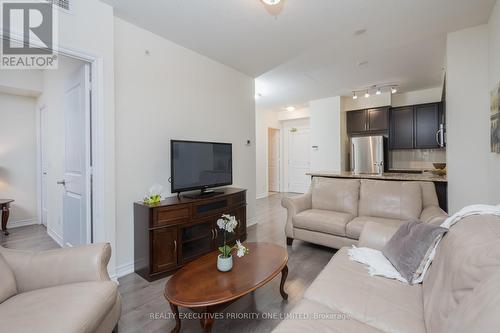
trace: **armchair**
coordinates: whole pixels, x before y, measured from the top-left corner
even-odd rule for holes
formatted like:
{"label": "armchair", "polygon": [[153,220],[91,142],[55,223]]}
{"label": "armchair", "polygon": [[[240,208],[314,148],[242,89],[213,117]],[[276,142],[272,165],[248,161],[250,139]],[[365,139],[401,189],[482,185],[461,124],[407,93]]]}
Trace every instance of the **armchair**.
{"label": "armchair", "polygon": [[[102,332],[108,333],[117,331],[117,324],[121,314],[121,299],[116,283],[111,281],[107,271],[107,267],[111,254],[111,248],[109,244],[96,244],[74,248],[67,248],[41,252],[22,251],[0,248],[0,276],[7,276],[6,281],[0,281],[0,295],[8,296],[4,299],[0,298],[0,327],[7,332],[77,332],[81,333]],[[15,279],[8,279],[9,275]]]}

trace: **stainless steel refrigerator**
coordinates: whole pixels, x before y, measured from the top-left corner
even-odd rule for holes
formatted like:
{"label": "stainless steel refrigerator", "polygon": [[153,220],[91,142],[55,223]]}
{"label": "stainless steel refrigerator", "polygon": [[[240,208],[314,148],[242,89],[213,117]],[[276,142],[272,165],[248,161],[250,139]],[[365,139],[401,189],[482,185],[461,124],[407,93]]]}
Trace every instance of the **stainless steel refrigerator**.
{"label": "stainless steel refrigerator", "polygon": [[355,137],[351,138],[351,170],[356,174],[382,174],[384,171],[384,136],[369,136],[367,137]]}

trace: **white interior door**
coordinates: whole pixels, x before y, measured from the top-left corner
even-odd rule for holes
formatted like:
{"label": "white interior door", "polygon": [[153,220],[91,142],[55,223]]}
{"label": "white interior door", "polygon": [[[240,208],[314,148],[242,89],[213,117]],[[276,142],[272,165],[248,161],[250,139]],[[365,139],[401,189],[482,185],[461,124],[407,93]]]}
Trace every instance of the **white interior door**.
{"label": "white interior door", "polygon": [[291,128],[288,137],[288,173],[287,171],[288,179],[288,191],[296,193],[306,193],[310,185],[310,176],[306,175],[310,170],[310,128]]}
{"label": "white interior door", "polygon": [[65,126],[64,135],[65,140],[64,161],[64,179],[58,182],[66,188],[63,195],[63,237],[65,246],[76,246],[91,243],[90,186],[90,65],[84,65],[68,77],[65,85],[64,104],[64,122]]}
{"label": "white interior door", "polygon": [[268,132],[268,166],[269,188],[270,192],[280,192],[280,130],[270,128]]}
{"label": "white interior door", "polygon": [[40,180],[40,185],[41,187],[40,192],[41,196],[40,200],[41,212],[41,223],[47,227],[48,209],[48,177],[49,169],[47,149],[48,147],[48,120],[47,111],[45,107],[40,109],[40,173],[41,171]]}

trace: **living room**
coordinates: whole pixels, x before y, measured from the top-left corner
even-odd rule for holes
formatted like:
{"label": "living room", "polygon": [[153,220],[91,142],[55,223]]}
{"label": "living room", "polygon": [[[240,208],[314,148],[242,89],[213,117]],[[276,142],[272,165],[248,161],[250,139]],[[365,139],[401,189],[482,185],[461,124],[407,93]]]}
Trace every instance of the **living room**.
{"label": "living room", "polygon": [[[164,331],[265,332],[316,331],[325,332],[494,332],[499,322],[490,314],[499,308],[499,299],[480,293],[499,294],[491,281],[482,280],[499,273],[499,247],[494,245],[500,221],[493,206],[500,203],[498,104],[500,73],[500,2],[492,0],[471,1],[441,0],[369,3],[362,1],[289,1],[263,0],[203,2],[195,1],[154,1],[74,0],[70,1],[39,1],[51,9],[55,34],[37,59],[58,60],[58,66],[27,66],[22,50],[26,43],[45,44],[45,36],[33,27],[27,38],[19,15],[2,20],[2,67],[0,71],[0,200],[3,218],[0,253],[1,279],[0,327],[10,332],[111,332]],[[398,235],[394,232],[414,218],[450,230],[436,249],[437,254],[424,283],[369,276],[368,264],[355,262],[348,248],[381,250]],[[437,303],[432,293],[449,288],[452,299],[461,277],[457,256],[469,258],[469,251],[454,249],[452,240],[463,242],[477,255],[476,242],[463,239],[472,222],[479,224],[476,238],[491,255],[490,266],[474,284],[463,282],[475,295],[464,296],[463,306]],[[87,70],[82,106],[85,126],[68,120],[71,109],[63,96],[57,101],[39,99],[45,89],[62,88],[47,77],[56,76],[73,60]],[[359,173],[353,138],[382,137],[383,163]],[[48,131],[55,136],[47,147],[60,162],[43,164],[40,109],[52,111],[57,103],[66,114],[50,117]],[[408,316],[383,303],[358,283],[400,298],[388,301],[408,303]],[[396,127],[396,119],[404,111],[411,115],[412,127]],[[66,157],[84,163],[79,181]],[[418,115],[426,113],[437,121],[423,127],[418,126]],[[377,109],[385,126],[375,129],[371,120]],[[492,205],[479,211],[464,213],[463,209],[475,204]],[[58,199],[44,216],[44,198]],[[55,194],[43,194],[44,175]],[[81,146],[71,139],[82,129]],[[31,127],[20,118],[21,105]],[[34,81],[41,82],[34,95],[31,87]],[[20,154],[22,144],[29,141],[29,149]],[[441,319],[430,313],[431,308],[443,314]],[[25,89],[15,88],[22,77]],[[401,144],[410,132],[409,146]],[[456,222],[456,213],[461,213],[463,222]],[[469,265],[489,265],[480,260]]]}

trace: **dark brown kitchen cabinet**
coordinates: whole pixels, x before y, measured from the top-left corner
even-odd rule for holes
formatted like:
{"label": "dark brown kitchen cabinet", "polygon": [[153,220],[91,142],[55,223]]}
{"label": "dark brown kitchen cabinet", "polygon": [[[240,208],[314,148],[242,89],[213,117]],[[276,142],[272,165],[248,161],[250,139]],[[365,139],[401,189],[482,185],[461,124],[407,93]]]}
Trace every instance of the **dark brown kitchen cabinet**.
{"label": "dark brown kitchen cabinet", "polygon": [[385,132],[389,129],[389,107],[383,107],[381,108],[377,108],[361,110],[351,111],[347,112],[346,123],[347,121],[347,131],[349,135],[353,135],[378,134]]}
{"label": "dark brown kitchen cabinet", "polygon": [[410,149],[414,148],[414,107],[402,107],[391,109],[390,114],[390,127],[389,140],[391,149]]}
{"label": "dark brown kitchen cabinet", "polygon": [[427,105],[421,105],[415,106],[415,148],[420,149],[425,149],[440,148],[436,137],[439,130],[440,120],[440,109],[439,104],[429,104]]}
{"label": "dark brown kitchen cabinet", "polygon": [[368,122],[368,129],[370,132],[383,131],[387,131],[389,128],[389,108],[375,108],[367,110]]}
{"label": "dark brown kitchen cabinet", "polygon": [[347,131],[349,134],[358,133],[362,133],[366,131],[367,129],[367,117],[366,110],[359,110],[357,111],[351,111],[347,112]]}
{"label": "dark brown kitchen cabinet", "polygon": [[401,107],[391,109],[390,114],[390,128],[389,135],[390,149],[429,149],[442,148],[438,140],[440,125],[444,125],[445,117],[444,112],[442,107],[442,103],[432,103],[426,104]]}

